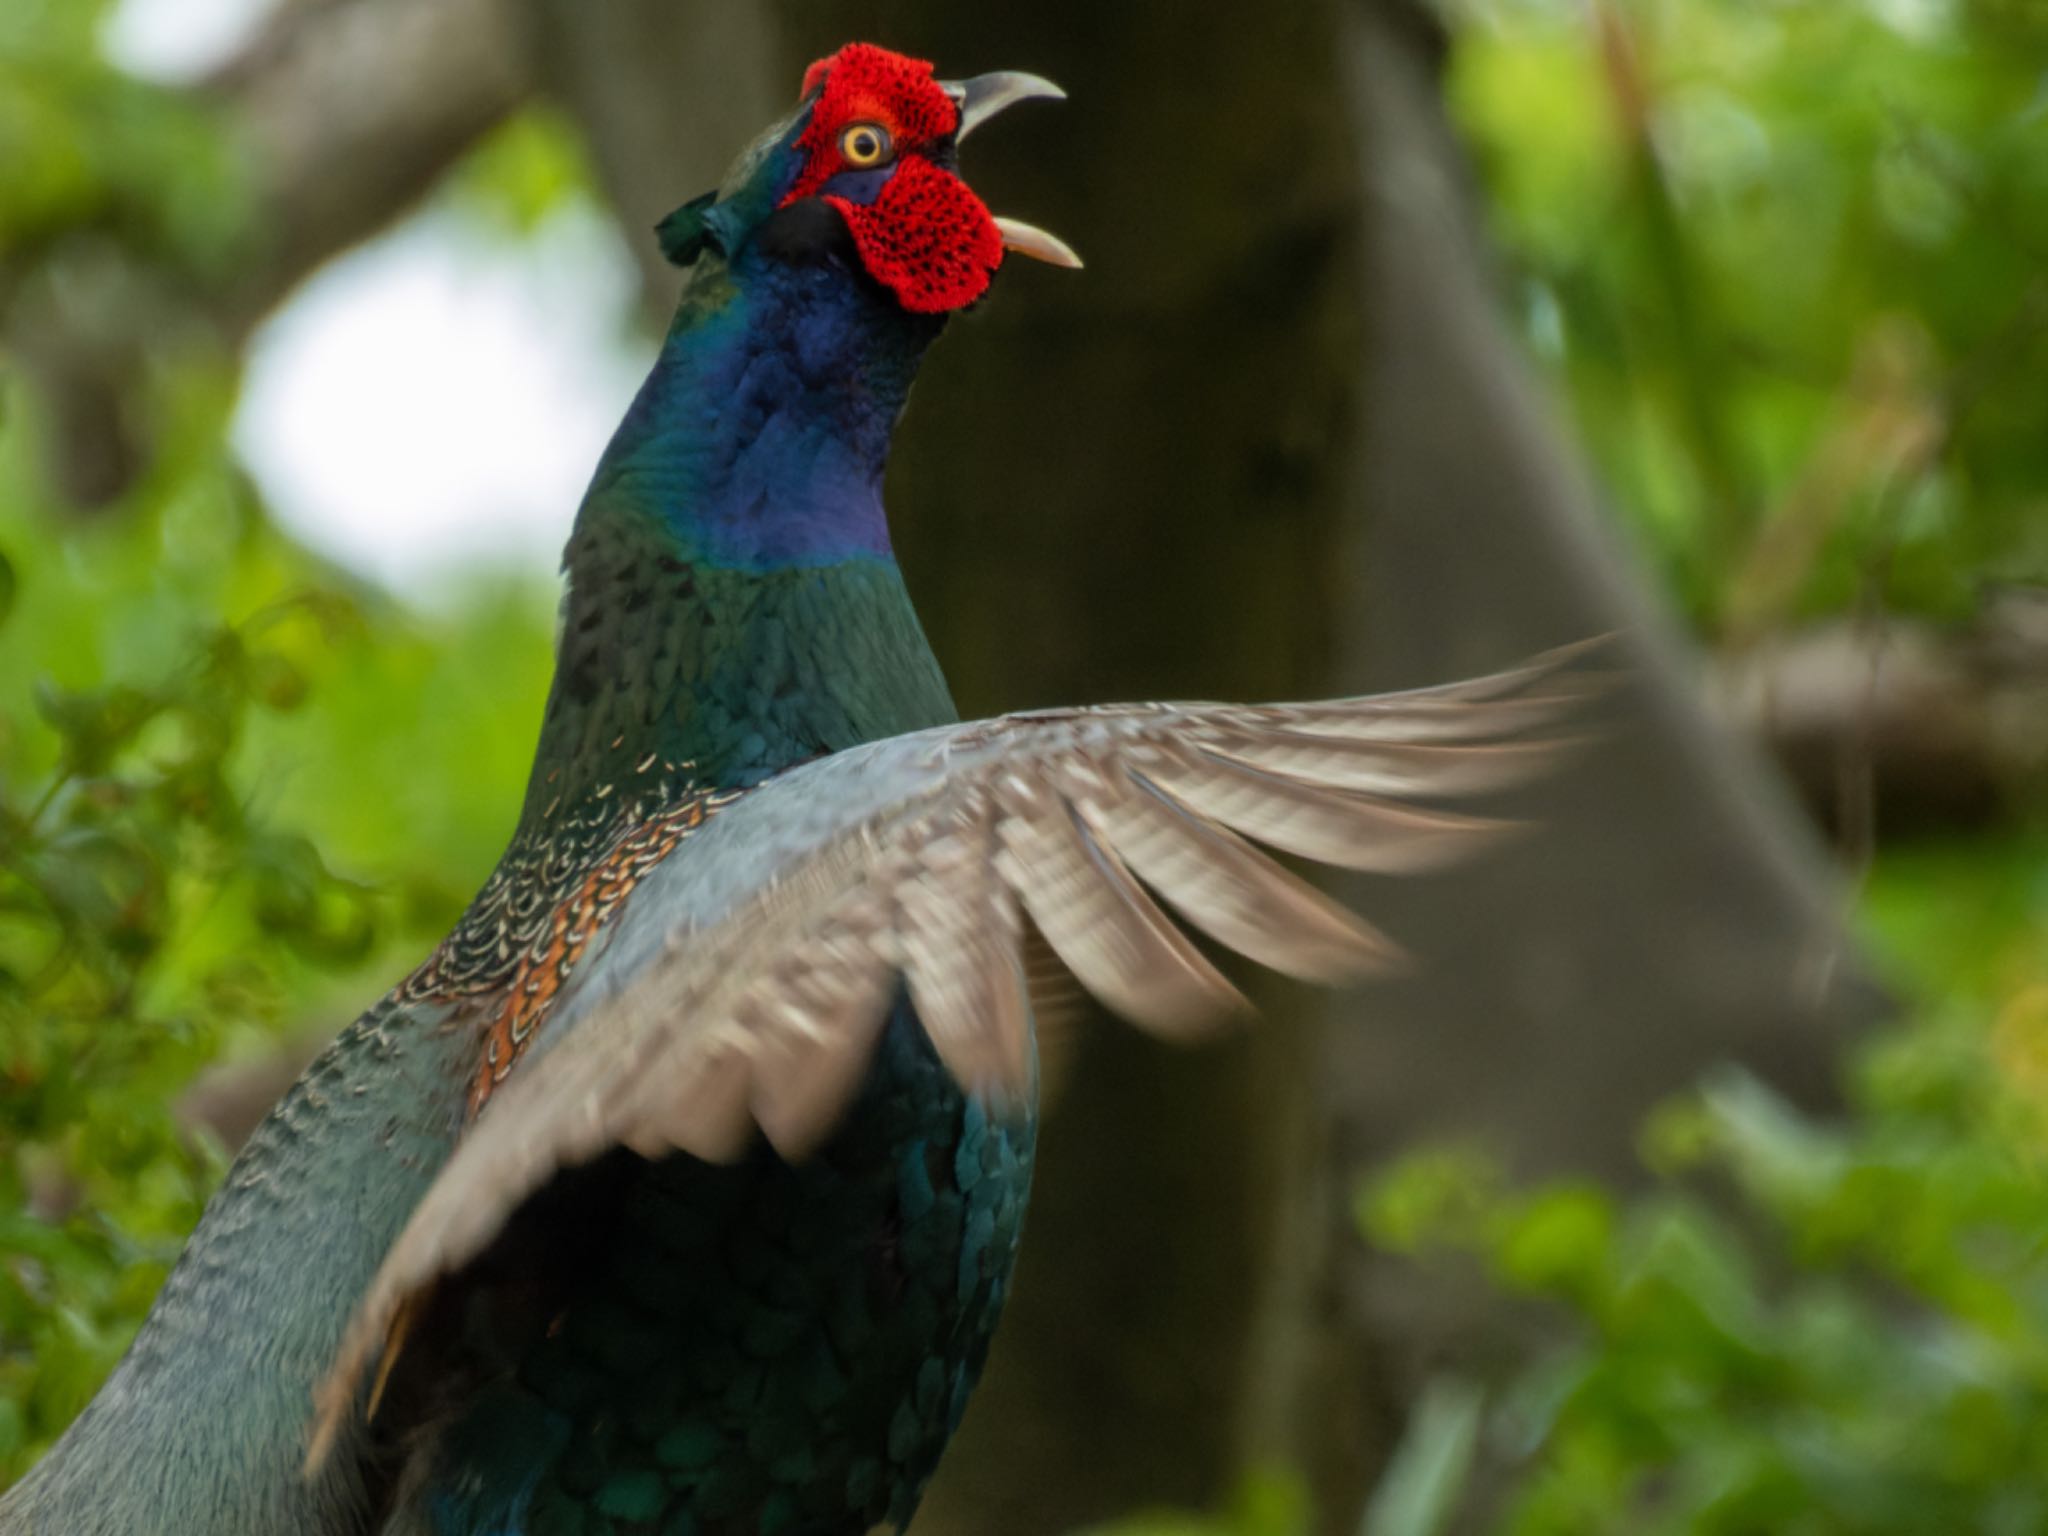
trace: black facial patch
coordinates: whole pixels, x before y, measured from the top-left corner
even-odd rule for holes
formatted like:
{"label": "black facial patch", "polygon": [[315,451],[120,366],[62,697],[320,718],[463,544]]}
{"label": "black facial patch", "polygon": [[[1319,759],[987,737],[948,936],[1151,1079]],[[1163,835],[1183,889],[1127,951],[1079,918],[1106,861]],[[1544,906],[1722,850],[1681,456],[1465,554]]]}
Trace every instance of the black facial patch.
{"label": "black facial patch", "polygon": [[833,260],[854,264],[855,248],[843,216],[820,198],[806,197],[774,211],[759,227],[754,239],[761,253],[771,258],[795,262],[812,263]]}

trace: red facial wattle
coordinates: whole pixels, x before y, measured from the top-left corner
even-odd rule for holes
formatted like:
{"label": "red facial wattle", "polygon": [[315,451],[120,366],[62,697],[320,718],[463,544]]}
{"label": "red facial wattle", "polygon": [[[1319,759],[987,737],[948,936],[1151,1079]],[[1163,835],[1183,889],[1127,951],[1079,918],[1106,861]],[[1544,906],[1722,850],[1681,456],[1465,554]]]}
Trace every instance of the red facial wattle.
{"label": "red facial wattle", "polygon": [[958,130],[961,110],[935,79],[932,64],[858,42],[811,66],[804,79],[804,94],[819,92],[806,127],[793,146],[803,157],[802,169],[782,204],[817,195],[836,175],[861,169],[845,160],[841,137],[852,124],[876,124],[890,135],[897,160],[877,196],[866,205],[829,193],[824,198],[845,220],[866,271],[894,294],[907,311],[943,314],[981,298],[1003,258],[1004,238],[990,210],[956,175],[936,164],[925,152]]}
{"label": "red facial wattle", "polygon": [[1002,234],[985,204],[957,177],[920,157],[903,159],[874,202],[864,205],[833,195],[824,199],[844,217],[867,272],[894,293],[904,309],[921,313],[942,313],[961,308],[982,296],[1004,257]]}

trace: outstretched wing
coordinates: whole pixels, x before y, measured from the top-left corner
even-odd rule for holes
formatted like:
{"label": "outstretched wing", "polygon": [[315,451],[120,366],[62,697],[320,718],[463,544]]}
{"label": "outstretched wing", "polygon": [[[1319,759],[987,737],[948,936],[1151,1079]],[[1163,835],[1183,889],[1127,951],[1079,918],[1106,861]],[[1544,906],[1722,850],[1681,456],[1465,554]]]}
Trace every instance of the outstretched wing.
{"label": "outstretched wing", "polygon": [[420,1204],[362,1300],[317,1402],[315,1460],[410,1298],[481,1253],[514,1209],[558,1171],[622,1145],[651,1158],[679,1150],[717,1161],[741,1156],[759,1129],[785,1156],[801,1157],[827,1133],[857,1088],[901,977],[943,1062],[967,1089],[994,1095],[1021,1085],[1028,1070],[1027,920],[1087,989],[1141,1026],[1181,1034],[1242,1007],[1242,998],[1153,897],[1226,946],[1297,977],[1341,982],[1400,964],[1394,944],[1248,841],[1355,870],[1423,870],[1469,851],[1508,824],[1417,803],[1490,790],[1524,779],[1554,759],[1567,739],[1558,732],[1595,682],[1566,668],[1580,647],[1496,676],[1413,692],[1295,705],[1160,704],[1035,712],[927,731],[839,753],[781,774],[727,809],[645,879],[605,945],[566,988],[527,1061],[493,1097]]}

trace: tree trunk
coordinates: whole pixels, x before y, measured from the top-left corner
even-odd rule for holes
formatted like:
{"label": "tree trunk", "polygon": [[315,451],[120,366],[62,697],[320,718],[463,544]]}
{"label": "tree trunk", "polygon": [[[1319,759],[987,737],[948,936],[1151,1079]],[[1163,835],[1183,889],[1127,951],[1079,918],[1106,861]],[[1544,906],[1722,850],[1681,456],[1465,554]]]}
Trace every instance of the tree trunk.
{"label": "tree trunk", "polygon": [[[1736,1059],[1803,1103],[1831,1102],[1839,1050],[1886,1007],[1843,928],[1845,895],[1775,775],[1702,710],[1699,662],[1601,519],[1583,471],[1563,448],[1500,321],[1461,161],[1440,110],[1431,28],[1397,3],[1356,5],[1341,44],[1368,203],[1364,287],[1374,333],[1365,359],[1364,430],[1350,502],[1360,514],[1347,560],[1355,598],[1341,616],[1341,686],[1399,686],[1496,665],[1544,644],[1611,631],[1631,679],[1609,728],[1569,772],[1512,800],[1542,830],[1499,856],[1441,879],[1351,889],[1424,960],[1415,977],[1335,1006],[1325,1072],[1342,1168],[1369,1168],[1422,1140],[1451,1137],[1494,1147],[1522,1174],[1585,1173],[1624,1183],[1640,1176],[1633,1146],[1644,1111],[1718,1060]],[[1353,1245],[1344,1262],[1348,1316],[1362,1331],[1373,1402],[1407,1404],[1438,1369],[1483,1373],[1516,1320],[1452,1274],[1429,1277]]]}

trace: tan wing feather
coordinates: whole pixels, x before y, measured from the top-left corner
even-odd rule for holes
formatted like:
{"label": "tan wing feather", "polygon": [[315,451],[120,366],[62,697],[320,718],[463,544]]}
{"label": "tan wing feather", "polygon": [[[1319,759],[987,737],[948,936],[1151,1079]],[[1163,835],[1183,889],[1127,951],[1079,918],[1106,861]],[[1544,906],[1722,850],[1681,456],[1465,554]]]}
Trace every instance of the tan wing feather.
{"label": "tan wing feather", "polygon": [[1248,1003],[1144,892],[1115,851],[1100,840],[1068,801],[1042,786],[1032,791],[1013,785],[1005,806],[1012,814],[999,826],[1003,847],[996,864],[1006,883],[1018,892],[1043,937],[1084,986],[1114,1010],[1152,1029],[1168,1032],[1234,1012],[1248,1011]]}
{"label": "tan wing feather", "polygon": [[1151,771],[1150,778],[1195,812],[1282,851],[1360,871],[1408,874],[1434,868],[1520,829],[1521,823],[1421,806],[1347,790],[1323,788],[1197,746]]}
{"label": "tan wing feather", "polygon": [[1164,894],[1189,920],[1227,946],[1287,974],[1332,983],[1352,980],[1399,962],[1397,949],[1349,910],[1275,863],[1229,830],[1193,815],[1135,773],[1127,791],[1093,809],[1111,843],[1143,880]]}

